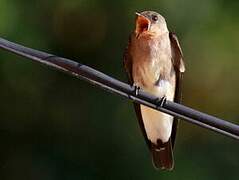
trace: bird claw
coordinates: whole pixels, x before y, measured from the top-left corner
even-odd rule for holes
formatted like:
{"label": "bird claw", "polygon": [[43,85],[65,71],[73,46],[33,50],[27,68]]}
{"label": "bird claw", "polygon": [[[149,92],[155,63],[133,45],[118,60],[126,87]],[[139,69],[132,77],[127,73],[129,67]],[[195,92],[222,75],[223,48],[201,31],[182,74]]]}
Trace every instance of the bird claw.
{"label": "bird claw", "polygon": [[134,94],[136,97],[139,93],[140,87],[136,85],[133,85],[134,89]]}
{"label": "bird claw", "polygon": [[157,98],[156,103],[160,106],[158,107],[163,107],[163,106],[165,103],[167,99],[166,96],[161,97],[163,98]]}

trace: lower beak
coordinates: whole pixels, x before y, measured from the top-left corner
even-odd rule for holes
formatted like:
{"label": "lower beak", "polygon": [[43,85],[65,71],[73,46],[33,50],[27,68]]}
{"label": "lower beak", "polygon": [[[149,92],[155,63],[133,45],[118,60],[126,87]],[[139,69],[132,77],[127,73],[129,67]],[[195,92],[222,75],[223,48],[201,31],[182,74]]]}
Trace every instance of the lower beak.
{"label": "lower beak", "polygon": [[135,32],[137,37],[144,32],[149,30],[150,28],[150,24],[151,26],[150,20],[146,17],[140,14],[141,13],[136,13],[137,16],[136,21],[136,27]]}

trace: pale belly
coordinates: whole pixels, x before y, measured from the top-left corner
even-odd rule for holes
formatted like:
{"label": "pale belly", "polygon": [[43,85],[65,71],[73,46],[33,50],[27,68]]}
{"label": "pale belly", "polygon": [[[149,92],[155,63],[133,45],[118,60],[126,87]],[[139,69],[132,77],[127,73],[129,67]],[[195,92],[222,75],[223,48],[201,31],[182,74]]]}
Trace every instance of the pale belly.
{"label": "pale belly", "polygon": [[[168,141],[171,135],[173,121],[173,117],[169,115],[145,106],[141,105],[140,107],[143,121],[148,139],[152,142],[156,144],[157,144],[157,140],[160,139],[163,143]],[[171,86],[168,81],[163,81],[165,82],[160,82],[160,86],[154,87],[150,90],[148,89],[144,89],[149,92],[159,97],[166,96],[168,100],[173,100],[174,94],[174,87]]]}
{"label": "pale belly", "polygon": [[[140,105],[142,117],[147,136],[150,141],[156,144],[157,144],[157,140],[160,139],[163,143],[168,141],[171,135],[173,121],[173,117],[164,113],[155,110],[151,108],[149,108],[143,105]],[[158,76],[153,73],[149,73],[152,72],[149,68],[143,69],[138,67],[135,71],[133,69],[133,73],[134,83],[139,86],[145,91],[150,93],[160,98],[164,96],[169,100],[173,101],[174,97],[175,89],[175,80],[174,80],[170,82],[167,80],[161,80],[155,85],[156,80],[157,82]],[[175,76],[171,77],[175,79]]]}

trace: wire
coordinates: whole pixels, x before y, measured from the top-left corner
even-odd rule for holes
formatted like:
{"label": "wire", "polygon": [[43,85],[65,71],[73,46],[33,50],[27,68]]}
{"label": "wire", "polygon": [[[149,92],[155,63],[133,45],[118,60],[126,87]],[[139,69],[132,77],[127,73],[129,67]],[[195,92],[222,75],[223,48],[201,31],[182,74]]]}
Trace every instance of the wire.
{"label": "wire", "polygon": [[13,53],[40,63],[51,67],[69,74],[73,76],[84,80],[94,85],[102,88],[107,91],[121,96],[130,99],[135,102],[142,104],[160,111],[182,119],[188,122],[224,135],[230,137],[234,139],[239,140],[239,125],[229,122],[207,114],[201,112],[180,104],[168,100],[162,101],[164,102],[158,100],[158,97],[152,95],[141,90],[136,95],[135,88],[114,78],[94,69],[90,67],[68,59],[60,57],[40,51],[34,49],[28,48],[18,44],[8,41],[4,39],[0,38],[0,48]]}

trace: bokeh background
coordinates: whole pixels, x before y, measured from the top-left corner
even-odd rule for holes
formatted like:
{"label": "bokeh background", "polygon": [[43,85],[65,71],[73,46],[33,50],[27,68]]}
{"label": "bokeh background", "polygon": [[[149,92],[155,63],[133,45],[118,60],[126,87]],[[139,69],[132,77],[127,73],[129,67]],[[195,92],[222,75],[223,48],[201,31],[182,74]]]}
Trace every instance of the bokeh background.
{"label": "bokeh background", "polygon": [[[0,180],[25,180],[32,179],[36,180],[111,179],[203,179],[239,179],[239,145],[236,141],[181,121],[175,149],[175,170],[171,172],[164,172],[156,171],[152,165],[150,155],[138,126],[132,105],[129,101],[103,91],[84,82],[46,67],[0,50],[0,143]],[[127,42],[129,33],[133,30],[134,25],[135,11],[139,11],[151,9],[160,12],[167,20],[169,29],[177,34],[184,52],[187,69],[185,75],[183,87],[183,104],[216,116],[239,123],[239,93],[239,1],[233,0],[157,0],[133,1],[123,0],[119,1],[101,0],[20,0],[0,0],[0,36],[27,46],[79,61],[121,80],[126,81],[126,77],[122,64],[122,55]]]}

